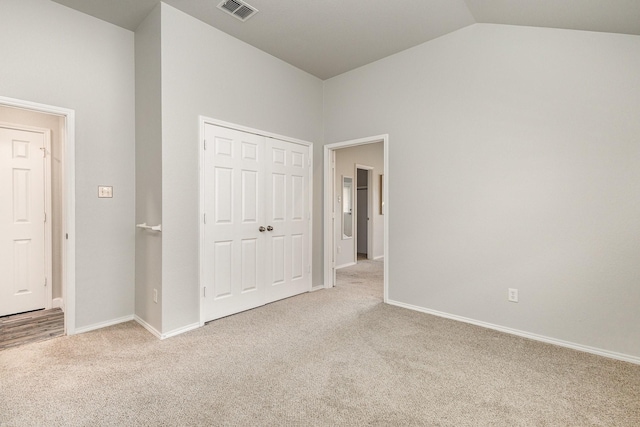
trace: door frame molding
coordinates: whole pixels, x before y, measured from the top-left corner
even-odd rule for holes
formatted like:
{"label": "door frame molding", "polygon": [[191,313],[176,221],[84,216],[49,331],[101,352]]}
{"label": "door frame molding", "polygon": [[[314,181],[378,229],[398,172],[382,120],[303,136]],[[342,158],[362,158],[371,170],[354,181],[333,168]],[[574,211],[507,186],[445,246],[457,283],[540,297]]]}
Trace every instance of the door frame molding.
{"label": "door frame molding", "polygon": [[205,243],[203,229],[203,219],[205,203],[204,183],[205,177],[205,157],[204,152],[205,130],[206,125],[214,125],[261,136],[298,144],[309,147],[309,222],[308,226],[309,240],[309,264],[312,268],[309,272],[309,287],[308,291],[312,291],[313,283],[313,198],[313,143],[311,142],[285,136],[253,128],[200,115],[199,118],[199,138],[198,145],[200,177],[199,178],[199,194],[200,192],[198,228],[199,232],[199,277],[198,281],[199,289],[199,317],[200,327],[205,324],[204,304],[202,303],[203,295],[203,285],[202,281],[204,276],[203,266],[204,248]]}
{"label": "door frame molding", "polygon": [[389,184],[389,134],[380,135],[344,141],[324,145],[324,201],[323,205],[324,229],[324,236],[323,240],[324,248],[324,288],[332,288],[335,284],[335,254],[336,250],[334,238],[335,232],[334,225],[333,196],[335,183],[334,168],[335,151],[345,148],[382,142],[384,155],[383,190],[384,240],[383,244],[385,265],[384,272],[384,293],[383,300],[386,304],[388,300],[389,270],[389,225],[388,192]]}
{"label": "door frame molding", "polygon": [[75,300],[76,282],[76,276],[75,255],[76,251],[75,232],[76,227],[75,214],[75,111],[70,109],[7,97],[0,96],[0,105],[60,116],[64,118],[64,124],[61,139],[62,199],[62,236],[68,236],[63,239],[61,259],[62,279],[62,292],[65,314],[64,319],[66,336],[75,334],[76,308]]}
{"label": "door frame molding", "polygon": [[354,238],[355,236],[354,249],[354,261],[357,265],[358,243],[358,187],[357,182],[358,178],[358,169],[365,170],[367,171],[367,212],[368,216],[367,223],[367,259],[373,259],[374,226],[373,225],[373,175],[374,167],[357,163],[356,162],[354,171],[355,179],[355,186],[356,190],[355,195],[355,227]]}
{"label": "door frame molding", "polygon": [[4,122],[0,121],[0,127],[7,129],[11,129],[21,131],[42,134],[43,136],[45,152],[43,168],[44,182],[44,210],[46,220],[44,223],[44,245],[45,249],[44,258],[44,262],[45,280],[47,280],[45,292],[45,304],[44,309],[52,309],[53,294],[52,290],[53,286],[52,261],[53,246],[52,235],[52,181],[51,177],[52,167],[51,163],[52,143],[51,130],[49,129],[13,123]]}

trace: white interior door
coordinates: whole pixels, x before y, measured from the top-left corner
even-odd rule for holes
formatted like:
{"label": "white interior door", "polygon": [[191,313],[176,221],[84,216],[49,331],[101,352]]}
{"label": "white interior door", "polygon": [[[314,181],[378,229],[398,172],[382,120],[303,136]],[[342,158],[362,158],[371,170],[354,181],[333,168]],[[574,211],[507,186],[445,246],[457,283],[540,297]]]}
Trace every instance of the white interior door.
{"label": "white interior door", "polygon": [[264,304],[264,232],[259,231],[264,222],[264,137],[208,124],[205,131],[207,146],[205,150],[205,170],[204,195],[205,199],[204,250],[204,305],[205,321],[219,318]]}
{"label": "white interior door", "polygon": [[205,222],[203,228],[203,297],[203,317],[205,322],[229,315],[310,290],[309,217],[309,147],[214,125],[206,124],[205,129],[206,147],[204,153],[203,193]]}
{"label": "white interior door", "polygon": [[309,223],[310,219],[309,204],[309,147],[275,139],[267,139],[266,183],[267,205],[266,211],[267,229],[266,275],[266,298],[269,302],[289,297],[309,290],[311,281],[310,275],[311,265],[309,243]]}
{"label": "white interior door", "polygon": [[51,303],[47,299],[46,279],[45,230],[45,169],[46,139],[43,133],[0,127],[0,316],[45,308]]}

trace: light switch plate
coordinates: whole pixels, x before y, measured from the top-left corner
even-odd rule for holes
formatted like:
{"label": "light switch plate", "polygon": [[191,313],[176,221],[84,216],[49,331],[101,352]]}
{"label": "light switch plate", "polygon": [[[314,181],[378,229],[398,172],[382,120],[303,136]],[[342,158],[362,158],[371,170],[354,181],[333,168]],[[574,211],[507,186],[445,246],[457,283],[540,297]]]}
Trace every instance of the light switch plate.
{"label": "light switch plate", "polygon": [[98,197],[101,198],[112,198],[113,196],[113,187],[111,186],[99,186],[98,189]]}

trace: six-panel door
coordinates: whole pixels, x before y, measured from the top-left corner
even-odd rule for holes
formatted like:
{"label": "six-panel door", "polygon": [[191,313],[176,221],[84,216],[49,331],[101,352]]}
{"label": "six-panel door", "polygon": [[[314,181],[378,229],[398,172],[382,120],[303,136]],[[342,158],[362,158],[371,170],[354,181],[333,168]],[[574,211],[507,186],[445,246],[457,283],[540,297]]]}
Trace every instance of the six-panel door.
{"label": "six-panel door", "polygon": [[206,125],[205,132],[206,148],[204,152],[204,195],[203,296],[202,300],[204,320],[209,321],[307,291],[310,287],[309,261],[309,182],[308,147],[213,125]]}
{"label": "six-panel door", "polygon": [[271,302],[310,290],[309,222],[309,147],[269,138],[266,144],[267,165],[266,170],[267,199],[266,220],[272,230],[267,235],[266,270],[266,301]]}
{"label": "six-panel door", "polygon": [[0,316],[45,308],[46,304],[45,271],[45,234],[44,217],[45,209],[44,150],[44,135],[39,133],[0,127]]}

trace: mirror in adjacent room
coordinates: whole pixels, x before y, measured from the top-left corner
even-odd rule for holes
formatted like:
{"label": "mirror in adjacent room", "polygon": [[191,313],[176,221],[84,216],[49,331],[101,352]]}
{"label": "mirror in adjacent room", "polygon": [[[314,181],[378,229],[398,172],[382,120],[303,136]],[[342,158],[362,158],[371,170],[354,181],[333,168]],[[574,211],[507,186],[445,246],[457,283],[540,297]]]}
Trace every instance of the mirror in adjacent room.
{"label": "mirror in adjacent room", "polygon": [[384,175],[380,173],[379,178],[379,211],[380,215],[384,215],[384,199],[383,195],[384,195],[383,187],[384,179]]}
{"label": "mirror in adjacent room", "polygon": [[342,239],[348,239],[353,237],[353,177],[343,176],[342,187]]}

